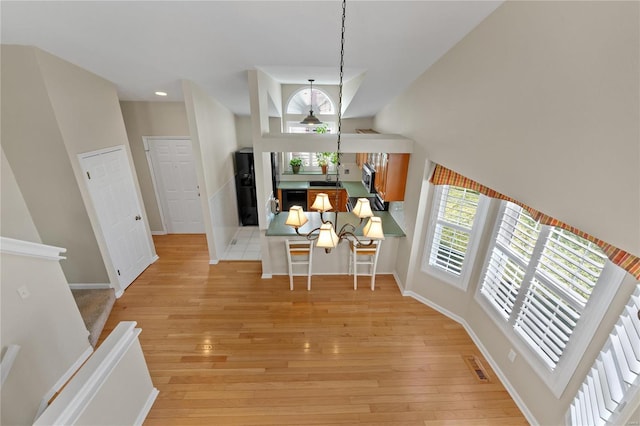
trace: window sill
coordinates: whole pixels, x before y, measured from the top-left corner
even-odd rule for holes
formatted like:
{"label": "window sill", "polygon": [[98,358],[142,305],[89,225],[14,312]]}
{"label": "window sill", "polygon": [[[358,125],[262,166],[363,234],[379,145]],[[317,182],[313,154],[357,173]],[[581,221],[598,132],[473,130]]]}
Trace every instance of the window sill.
{"label": "window sill", "polygon": [[[325,175],[322,172],[318,170],[319,171],[301,171],[298,173],[294,173],[290,171],[286,171],[282,173],[282,175],[291,176],[302,175],[323,176]],[[331,175],[335,176],[337,174],[334,172],[329,172],[326,174],[331,176]]]}

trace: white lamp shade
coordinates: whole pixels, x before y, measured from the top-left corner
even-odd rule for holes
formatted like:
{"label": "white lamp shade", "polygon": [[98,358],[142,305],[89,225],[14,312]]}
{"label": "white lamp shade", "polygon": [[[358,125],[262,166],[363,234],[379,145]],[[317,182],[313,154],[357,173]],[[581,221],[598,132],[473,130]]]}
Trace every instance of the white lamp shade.
{"label": "white lamp shade", "polygon": [[292,206],[289,211],[289,213],[287,218],[285,224],[297,228],[302,226],[307,223],[308,220],[301,206]]}
{"label": "white lamp shade", "polygon": [[339,238],[335,232],[332,223],[325,223],[321,225],[316,245],[317,247],[326,248],[334,248],[338,245]]}
{"label": "white lamp shade", "polygon": [[331,210],[333,208],[329,200],[329,196],[325,193],[319,193],[316,197],[312,206],[311,207],[312,209],[317,210],[323,212]]}
{"label": "white lamp shade", "polygon": [[372,239],[384,239],[384,236],[380,217],[371,217],[363,229],[363,233],[365,237]]}
{"label": "white lamp shade", "polygon": [[352,211],[357,217],[362,218],[372,217],[373,215],[370,205],[370,201],[365,198],[358,198],[356,205]]}

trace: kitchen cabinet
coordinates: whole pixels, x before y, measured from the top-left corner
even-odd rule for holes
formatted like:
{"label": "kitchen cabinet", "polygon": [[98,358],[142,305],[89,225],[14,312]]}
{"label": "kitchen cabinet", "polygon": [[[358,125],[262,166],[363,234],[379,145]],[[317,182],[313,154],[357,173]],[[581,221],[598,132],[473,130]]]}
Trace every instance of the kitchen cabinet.
{"label": "kitchen cabinet", "polygon": [[[325,193],[329,196],[329,200],[333,207],[333,211],[343,212],[347,212],[346,205],[347,199],[346,190],[342,189],[337,190],[335,189],[325,189],[307,189],[307,201],[308,209],[311,210],[311,207],[318,193]],[[338,205],[336,205],[336,191],[338,191]]]}
{"label": "kitchen cabinet", "polygon": [[376,174],[375,175],[374,186],[376,191],[385,202],[400,201],[404,201],[406,183],[410,154],[406,153],[377,153],[372,158]]}

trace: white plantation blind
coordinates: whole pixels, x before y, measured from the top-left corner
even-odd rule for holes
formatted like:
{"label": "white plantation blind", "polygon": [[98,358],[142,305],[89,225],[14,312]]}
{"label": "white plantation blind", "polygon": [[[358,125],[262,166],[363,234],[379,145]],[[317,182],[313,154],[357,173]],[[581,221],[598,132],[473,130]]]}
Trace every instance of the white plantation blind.
{"label": "white plantation blind", "polygon": [[429,265],[439,268],[447,272],[458,276],[462,273],[463,265],[468,249],[473,226],[479,203],[480,197],[478,192],[453,186],[440,186],[436,196],[438,200],[431,215],[435,218],[435,228],[429,255]]}
{"label": "white plantation blind", "polygon": [[528,287],[525,298],[515,324],[515,329],[530,345],[550,367],[554,367],[559,360],[579,319],[580,312],[557,295],[558,291],[553,289],[534,278],[532,284]]}
{"label": "white plantation blind", "polygon": [[625,307],[602,350],[594,363],[577,393],[567,413],[567,423],[574,425],[596,425],[615,424],[617,416],[640,386],[640,320],[637,315],[640,308],[640,286],[639,284]]}
{"label": "white plantation blind", "polygon": [[553,368],[558,362],[582,313],[604,267],[606,257],[597,246],[570,232],[557,228],[550,228],[532,280],[515,323],[515,329],[534,348],[549,367]]}
{"label": "white plantation blind", "polygon": [[543,227],[531,218],[530,214],[518,205],[503,201],[502,213],[495,241],[485,272],[480,292],[515,332],[552,371],[556,367],[566,348],[605,265],[606,257],[596,245],[570,232],[559,228]]}
{"label": "white plantation blind", "polygon": [[540,226],[532,219],[527,211],[512,203],[503,203],[501,220],[491,256],[488,263],[481,288],[481,292],[505,320],[509,319],[513,311],[514,306],[522,285],[528,265],[535,247],[540,231]]}
{"label": "white plantation blind", "polygon": [[504,319],[508,319],[512,311],[524,277],[525,271],[508,256],[500,250],[494,249],[490,259],[481,291],[497,310]]}

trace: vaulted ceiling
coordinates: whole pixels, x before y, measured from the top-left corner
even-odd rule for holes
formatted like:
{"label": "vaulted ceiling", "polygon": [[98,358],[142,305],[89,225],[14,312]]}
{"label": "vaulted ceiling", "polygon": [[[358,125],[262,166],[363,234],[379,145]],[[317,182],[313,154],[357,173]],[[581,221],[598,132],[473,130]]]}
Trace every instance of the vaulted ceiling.
{"label": "vaulted ceiling", "polygon": [[[3,1],[1,6],[2,44],[19,44],[36,46],[103,77],[116,85],[121,100],[182,100],[181,79],[192,80],[236,114],[249,116],[249,96],[246,70],[259,68],[281,83],[303,83],[314,77],[317,84],[337,84],[340,44],[341,1],[315,1]],[[345,80],[365,73],[359,90],[345,113],[345,117],[373,116],[503,2],[499,1],[352,1],[347,2],[345,61]],[[153,94],[160,89],[170,95],[162,99]]]}

